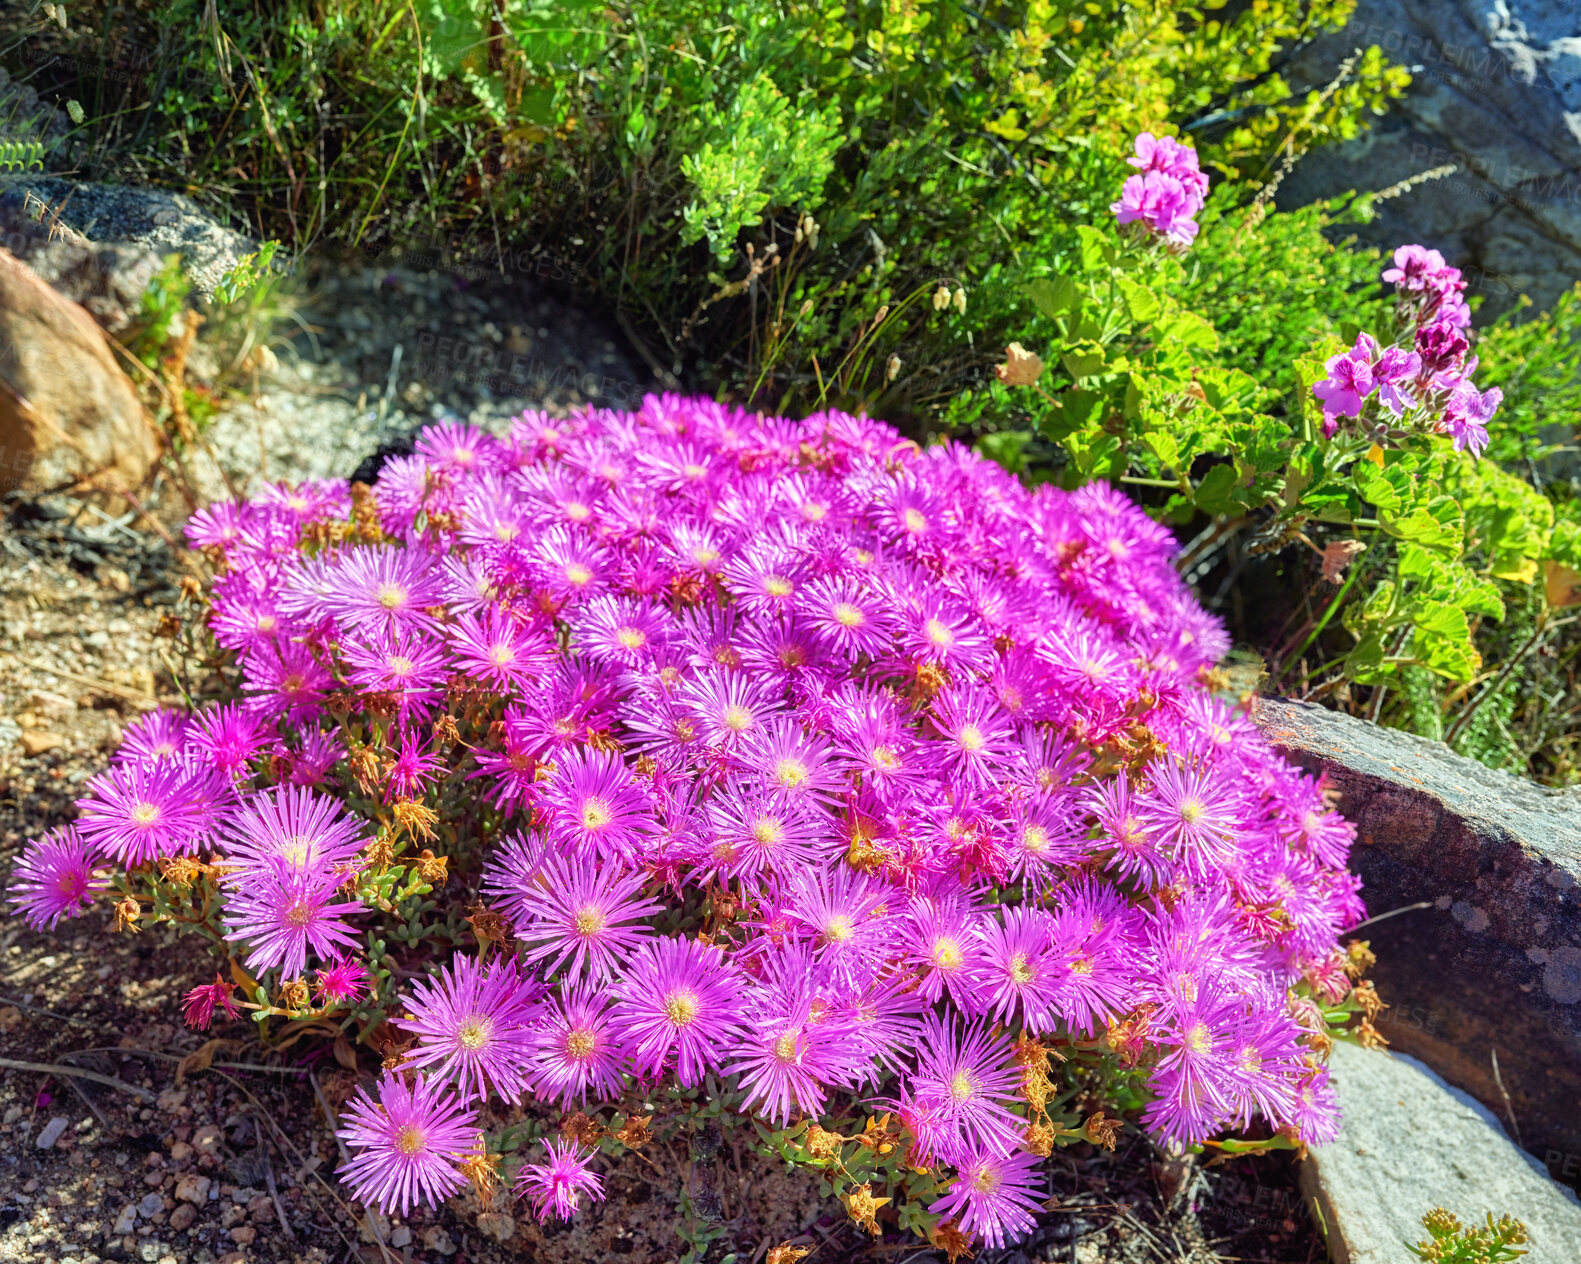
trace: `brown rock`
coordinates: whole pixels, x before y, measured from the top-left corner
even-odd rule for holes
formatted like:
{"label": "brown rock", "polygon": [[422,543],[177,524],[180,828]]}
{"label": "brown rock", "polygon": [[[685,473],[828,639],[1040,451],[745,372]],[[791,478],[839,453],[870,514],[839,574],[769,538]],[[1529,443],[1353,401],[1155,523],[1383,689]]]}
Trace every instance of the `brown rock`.
{"label": "brown rock", "polygon": [[183,1203],[170,1214],[169,1227],[176,1232],[184,1231],[193,1224],[197,1216],[197,1208],[189,1203]]}
{"label": "brown rock", "polygon": [[33,757],[64,745],[66,740],[62,734],[51,731],[32,729],[26,729],[21,732],[19,739],[21,745],[28,756]]}
{"label": "brown rock", "polygon": [[251,1226],[240,1226],[229,1230],[228,1236],[236,1245],[244,1247],[252,1244],[256,1236],[257,1230]]}
{"label": "brown rock", "polygon": [[1339,791],[1338,808],[1358,829],[1350,867],[1361,877],[1368,916],[1383,919],[1359,931],[1379,958],[1371,976],[1387,1007],[1376,1025],[1395,1051],[1412,1055],[1509,1123],[1521,1144],[1568,1184],[1576,1178],[1562,1164],[1581,1152],[1581,919],[1581,790],[1551,790],[1452,753],[1445,745],[1308,704],[1260,698],[1253,718],[1279,753],[1309,771],[1324,773]]}
{"label": "brown rock", "polygon": [[477,1221],[477,1228],[484,1235],[501,1244],[508,1242],[515,1235],[516,1227],[514,1219],[509,1213],[486,1212],[479,1215]]}
{"label": "brown rock", "polygon": [[194,1173],[188,1173],[182,1176],[176,1187],[175,1196],[178,1200],[200,1205],[207,1200],[211,1179],[207,1176]]}
{"label": "brown rock", "polygon": [[0,250],[0,490],[37,490],[79,483],[102,491],[133,490],[144,482],[161,449],[153,424],[101,332],[87,312],[59,294],[7,251]]}

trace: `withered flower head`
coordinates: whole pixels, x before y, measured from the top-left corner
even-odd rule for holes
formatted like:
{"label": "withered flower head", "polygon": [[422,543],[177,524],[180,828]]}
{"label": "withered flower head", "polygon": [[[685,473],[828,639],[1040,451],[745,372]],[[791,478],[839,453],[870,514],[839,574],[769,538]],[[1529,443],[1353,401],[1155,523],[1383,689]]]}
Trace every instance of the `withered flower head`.
{"label": "withered flower head", "polygon": [[645,1116],[631,1115],[621,1129],[612,1135],[629,1149],[639,1149],[652,1139],[651,1127],[652,1115]]}
{"label": "withered flower head", "polygon": [[873,1195],[870,1181],[864,1183],[854,1188],[844,1197],[850,1218],[857,1226],[875,1237],[881,1236],[882,1230],[876,1220],[876,1212],[892,1200],[887,1197],[880,1198]]}

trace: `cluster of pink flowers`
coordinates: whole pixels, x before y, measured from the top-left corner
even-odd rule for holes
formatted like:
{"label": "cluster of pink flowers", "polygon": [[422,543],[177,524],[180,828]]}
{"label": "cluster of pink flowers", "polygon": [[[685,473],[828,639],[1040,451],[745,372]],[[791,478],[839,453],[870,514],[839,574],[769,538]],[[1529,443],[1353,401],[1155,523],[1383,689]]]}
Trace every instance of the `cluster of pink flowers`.
{"label": "cluster of pink flowers", "polygon": [[[239,665],[240,700],[186,715],[156,713],[131,730],[112,767],[89,783],[77,827],[32,846],[15,899],[40,924],[78,913],[99,887],[95,869],[205,856],[220,864],[226,934],[251,971],[289,981],[316,967],[320,999],[361,994],[358,876],[370,863],[370,823],[348,810],[358,760],[376,759],[376,795],[400,809],[464,785],[504,820],[504,835],[469,881],[510,925],[514,947],[455,958],[406,995],[407,1063],[351,1102],[342,1134],[356,1153],[344,1174],[359,1196],[393,1211],[455,1192],[486,1099],[596,1105],[665,1079],[695,1087],[711,1074],[777,1127],[851,1096],[897,1113],[916,1155],[960,1173],[936,1210],[995,1244],[1029,1227],[1042,1194],[1011,1040],[1018,1034],[1104,1047],[1148,1074],[1144,1126],[1169,1143],[1190,1143],[1258,1118],[1312,1142],[1334,1137],[1337,1111],[1321,1056],[1322,1011],[1291,999],[1303,975],[1336,961],[1336,935],[1363,913],[1346,861],[1352,833],[1313,781],[1276,757],[1247,718],[1203,683],[1228,642],[1172,570],[1173,537],[1110,487],[1029,490],[994,464],[953,443],[921,450],[883,423],[829,412],[795,423],[666,395],[629,414],[591,410],[569,422],[526,413],[504,438],[445,422],[383,468],[369,502],[338,482],[272,488],[250,503],[212,505],[189,522],[189,539],[223,559],[208,624]],[[568,1145],[524,1169],[519,1188],[545,1216],[601,1194],[586,1153]],[[231,997],[221,980],[198,1000],[202,1022]]]}
{"label": "cluster of pink flowers", "polygon": [[1459,270],[1446,264],[1440,252],[1408,244],[1395,250],[1393,266],[1382,273],[1384,280],[1398,287],[1397,315],[1401,339],[1385,348],[1367,333],[1359,333],[1352,348],[1326,360],[1327,378],[1314,385],[1314,393],[1323,405],[1325,436],[1337,434],[1341,418],[1356,418],[1361,432],[1377,441],[1396,437],[1412,426],[1450,435],[1456,450],[1480,455],[1489,440],[1487,426],[1503,399],[1498,387],[1480,392],[1471,381],[1478,362],[1468,351],[1469,309],[1461,296],[1466,284]]}
{"label": "cluster of pink flowers", "polygon": [[1174,250],[1186,250],[1200,230],[1194,218],[1202,208],[1208,191],[1208,177],[1200,170],[1196,150],[1170,137],[1143,132],[1135,138],[1135,154],[1126,161],[1140,172],[1124,181],[1120,200],[1109,207],[1122,226],[1135,223]]}

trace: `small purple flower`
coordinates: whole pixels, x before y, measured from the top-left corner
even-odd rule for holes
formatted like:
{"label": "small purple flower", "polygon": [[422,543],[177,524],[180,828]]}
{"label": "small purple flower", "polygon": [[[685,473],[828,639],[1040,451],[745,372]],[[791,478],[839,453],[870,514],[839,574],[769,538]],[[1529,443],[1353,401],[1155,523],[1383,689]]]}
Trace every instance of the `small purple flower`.
{"label": "small purple flower", "polygon": [[1487,425],[1502,401],[1502,392],[1497,386],[1480,393],[1468,382],[1464,382],[1455,388],[1445,406],[1442,425],[1452,439],[1455,451],[1469,451],[1473,457],[1479,457],[1489,442]]}
{"label": "small purple flower", "polygon": [[535,1217],[544,1224],[551,1214],[568,1221],[577,1213],[583,1193],[595,1201],[604,1201],[602,1180],[588,1168],[596,1149],[585,1150],[575,1140],[545,1138],[544,1143],[548,1158],[548,1162],[523,1165],[515,1191],[517,1196],[529,1198]]}
{"label": "small purple flower", "polygon": [[106,882],[94,874],[95,865],[104,863],[96,850],[82,839],[74,827],[68,826],[47,832],[41,839],[29,841],[13,867],[10,900],[34,930],[52,929],[62,920],[80,916],[107,887]]}
{"label": "small purple flower", "polygon": [[340,876],[278,861],[249,873],[243,886],[232,889],[227,899],[225,925],[228,938],[249,943],[247,963],[255,972],[280,966],[285,978],[298,977],[305,967],[309,946],[321,957],[329,957],[338,950],[354,948],[358,943],[343,919],[363,909],[359,901],[335,901],[340,884]]}
{"label": "small purple flower", "polygon": [[553,958],[544,969],[550,975],[564,966],[570,976],[580,975],[585,966],[593,983],[615,977],[621,962],[650,931],[646,925],[636,926],[664,907],[640,895],[646,880],[641,872],[622,874],[615,864],[600,866],[589,860],[552,856],[545,862],[540,880],[525,888],[518,906],[527,916],[517,925],[517,936],[532,946],[525,955],[530,962]]}
{"label": "small purple flower", "polygon": [[535,1094],[541,1097],[560,1099],[562,1109],[568,1108],[572,1098],[584,1099],[590,1090],[602,1101],[618,1097],[625,1080],[623,1047],[617,1038],[609,1012],[609,991],[584,981],[562,983],[559,993],[548,1001],[531,1035],[534,1048],[531,1071]]}
{"label": "small purple flower", "polygon": [[525,980],[514,960],[497,959],[487,970],[469,956],[459,953],[437,977],[416,982],[407,1017],[395,1021],[399,1028],[417,1033],[418,1045],[408,1054],[407,1061],[457,1085],[463,1103],[487,1098],[491,1091],[508,1103],[514,1102],[528,1087],[527,1069],[532,1055],[531,1033],[541,988]]}
{"label": "small purple flower", "polygon": [[1391,346],[1384,350],[1373,368],[1373,375],[1381,403],[1396,417],[1403,415],[1415,407],[1417,402],[1409,388],[1421,374],[1422,364],[1419,353],[1396,346]]}
{"label": "small purple flower", "polygon": [[371,978],[365,966],[356,958],[346,958],[334,962],[319,970],[314,989],[320,1004],[334,1006],[358,1002],[366,994]]}
{"label": "small purple flower", "polygon": [[707,1069],[719,1070],[727,1041],[740,1026],[743,995],[742,981],[719,949],[692,938],[661,937],[644,941],[634,951],[623,976],[615,982],[617,1028],[630,1043],[637,1072],[656,1077],[673,1056],[677,1079],[684,1087],[699,1083]]}
{"label": "small purple flower", "polygon": [[1322,402],[1326,422],[1339,417],[1354,417],[1359,415],[1363,401],[1372,393],[1375,384],[1371,356],[1376,347],[1365,334],[1360,334],[1352,350],[1331,357],[1325,362],[1328,378],[1313,385],[1313,393]]}
{"label": "small purple flower", "polygon": [[213,982],[193,988],[186,994],[184,1002],[184,1021],[197,1031],[206,1031],[211,1024],[216,1005],[220,1006],[228,1018],[235,1019],[240,1012],[233,999],[234,986],[217,973]]}
{"label": "small purple flower", "polygon": [[981,1234],[988,1247],[1001,1248],[1033,1228],[1046,1196],[1045,1183],[1038,1171],[1041,1160],[1034,1154],[1020,1151],[1007,1155],[988,1152],[976,1153],[958,1164],[957,1175],[944,1196],[929,1206],[930,1213],[955,1219],[962,1232]]}
{"label": "small purple flower", "polygon": [[388,1214],[405,1214],[420,1200],[436,1207],[466,1185],[458,1162],[475,1147],[477,1118],[451,1093],[419,1074],[408,1081],[399,1074],[386,1071],[379,1081],[377,1103],[360,1086],[346,1108],[337,1136],[355,1152],[339,1170],[356,1197]]}

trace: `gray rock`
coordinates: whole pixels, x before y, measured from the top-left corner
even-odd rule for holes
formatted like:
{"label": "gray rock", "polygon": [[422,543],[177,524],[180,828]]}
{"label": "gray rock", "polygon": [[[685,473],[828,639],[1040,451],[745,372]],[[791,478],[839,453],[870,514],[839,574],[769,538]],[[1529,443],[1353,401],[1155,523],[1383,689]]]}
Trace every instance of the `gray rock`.
{"label": "gray rock", "polygon": [[1567,1181],[1581,1172],[1581,790],[1552,791],[1454,754],[1444,745],[1310,705],[1260,698],[1253,716],[1269,740],[1289,759],[1310,771],[1324,773],[1339,791],[1338,807],[1358,828],[1351,864],[1364,881],[1362,894],[1371,917],[1425,903],[1361,930],[1380,958],[1372,976],[1389,1008],[1380,1017],[1379,1030],[1395,1048],[1415,1056],[1507,1119],[1513,1109],[1517,1139]]}
{"label": "gray rock", "polygon": [[1361,0],[1346,28],[1315,43],[1300,58],[1295,76],[1298,87],[1326,84],[1340,60],[1357,47],[1379,46],[1390,60],[1411,68],[1414,82],[1405,100],[1358,139],[1307,154],[1280,188],[1280,204],[1298,204],[1348,189],[1380,190],[1433,168],[1453,163],[1455,175],[1420,185],[1379,205],[1379,218],[1357,232],[1384,249],[1415,239],[1439,249],[1468,272],[1469,293],[1485,295],[1490,311],[1507,307],[1524,291],[1545,305],[1581,277],[1581,7],[1572,0]]}
{"label": "gray rock", "polygon": [[166,254],[177,253],[196,291],[207,296],[241,257],[257,248],[252,240],[220,224],[185,196],[154,188],[78,182],[39,173],[0,177],[0,242],[59,290],[85,307],[113,333],[123,332],[137,316],[144,291]]}
{"label": "gray rock", "polygon": [[162,1196],[156,1192],[150,1192],[142,1197],[138,1206],[138,1211],[143,1218],[150,1217],[163,1209],[164,1204]]}
{"label": "gray rock", "polygon": [[1339,1136],[1332,1145],[1313,1147],[1302,1171],[1303,1191],[1318,1203],[1333,1259],[1349,1264],[1398,1264],[1412,1258],[1401,1243],[1425,1239],[1421,1216],[1437,1206],[1449,1210],[1468,1225],[1509,1214],[1526,1223],[1529,1236],[1528,1264],[1572,1264],[1581,1259],[1581,1206],[1571,1192],[1552,1181],[1534,1159],[1520,1151],[1489,1111],[1415,1060],[1340,1043],[1333,1051],[1329,1067],[1345,1118]]}
{"label": "gray rock", "polygon": [[128,1204],[123,1207],[117,1218],[111,1231],[115,1235],[126,1235],[134,1232],[138,1208],[133,1204]]}
{"label": "gray rock", "polygon": [[35,1142],[37,1148],[44,1150],[51,1149],[66,1130],[69,1122],[65,1117],[53,1117],[40,1132]]}

